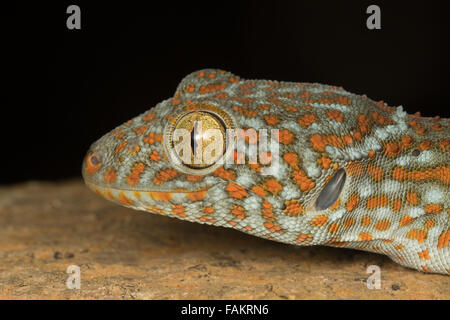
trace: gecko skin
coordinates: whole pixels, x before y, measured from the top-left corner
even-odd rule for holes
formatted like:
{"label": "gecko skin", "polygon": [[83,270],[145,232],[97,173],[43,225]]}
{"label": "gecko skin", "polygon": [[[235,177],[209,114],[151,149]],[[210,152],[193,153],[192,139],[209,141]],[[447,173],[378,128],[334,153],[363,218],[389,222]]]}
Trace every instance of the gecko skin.
{"label": "gecko skin", "polygon": [[[83,162],[83,176],[87,185],[100,195],[127,207],[200,223],[233,228],[255,236],[295,245],[321,245],[351,248],[384,254],[401,265],[425,272],[450,274],[450,218],[449,193],[450,171],[450,119],[428,118],[408,114],[399,107],[390,107],[381,101],[375,102],[363,95],[352,94],[339,87],[317,84],[242,79],[226,71],[207,69],[189,74],[179,85],[174,96],[113,130],[92,145]],[[203,112],[214,112],[216,118],[226,117],[236,128],[279,129],[279,169],[271,175],[261,175],[264,164],[223,164],[210,172],[176,167],[167,153],[167,128],[190,112]],[[332,198],[333,191],[338,198],[330,205],[325,203]],[[249,139],[248,144],[257,143]]]}

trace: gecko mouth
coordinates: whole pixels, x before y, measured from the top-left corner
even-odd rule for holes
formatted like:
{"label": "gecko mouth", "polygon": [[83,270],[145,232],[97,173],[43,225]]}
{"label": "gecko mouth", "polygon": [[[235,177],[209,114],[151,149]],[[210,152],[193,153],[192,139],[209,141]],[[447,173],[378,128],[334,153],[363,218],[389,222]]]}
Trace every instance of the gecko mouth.
{"label": "gecko mouth", "polygon": [[173,203],[201,201],[205,198],[208,190],[215,186],[202,187],[195,190],[176,189],[172,190],[138,190],[126,189],[104,186],[84,180],[87,186],[96,193],[105,198],[112,201],[118,202],[123,205],[132,207],[153,205],[156,203],[166,202]]}

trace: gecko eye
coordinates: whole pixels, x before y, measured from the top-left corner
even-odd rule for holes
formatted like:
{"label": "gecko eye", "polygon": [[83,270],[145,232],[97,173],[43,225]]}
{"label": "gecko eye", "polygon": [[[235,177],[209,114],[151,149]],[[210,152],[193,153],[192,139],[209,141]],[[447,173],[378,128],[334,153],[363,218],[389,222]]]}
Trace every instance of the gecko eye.
{"label": "gecko eye", "polygon": [[164,145],[170,162],[184,173],[204,175],[216,169],[222,163],[219,160],[225,157],[229,149],[227,141],[227,129],[233,128],[232,118],[222,111],[211,107],[207,109],[188,111],[181,114],[174,118],[166,127],[164,134]]}
{"label": "gecko eye", "polygon": [[327,183],[321,192],[316,200],[315,206],[317,210],[324,210],[328,208],[335,203],[339,196],[344,186],[346,178],[346,174],[344,169],[339,169],[334,175]]}

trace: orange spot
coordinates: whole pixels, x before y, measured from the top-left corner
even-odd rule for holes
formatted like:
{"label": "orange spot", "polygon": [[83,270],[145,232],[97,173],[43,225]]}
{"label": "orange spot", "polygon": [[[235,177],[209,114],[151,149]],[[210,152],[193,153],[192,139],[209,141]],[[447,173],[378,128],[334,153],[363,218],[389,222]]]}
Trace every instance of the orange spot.
{"label": "orange spot", "polygon": [[278,141],[281,143],[286,145],[292,143],[294,139],[294,134],[290,131],[286,129],[281,129],[283,130],[279,130],[279,134]]}
{"label": "orange spot", "polygon": [[443,126],[441,124],[435,123],[437,124],[433,124],[431,127],[431,129],[435,131],[439,131],[443,130]]}
{"label": "orange spot", "polygon": [[143,125],[145,126],[140,126],[132,129],[137,133],[135,134],[140,135],[144,133],[149,129],[149,125]]}
{"label": "orange spot", "polygon": [[411,224],[414,220],[415,219],[411,217],[406,215],[407,216],[403,216],[400,221],[399,225],[401,226],[405,226]]}
{"label": "orange spot", "polygon": [[235,180],[236,176],[234,171],[230,169],[229,170],[225,170],[222,165],[214,171],[213,174],[214,175],[226,180]]}
{"label": "orange spot", "polygon": [[146,206],[145,208],[149,211],[153,213],[162,214],[166,213],[165,212],[164,210],[153,206]]}
{"label": "orange spot", "polygon": [[404,167],[395,167],[392,171],[392,177],[396,180],[402,181],[405,180],[420,181],[429,179],[433,179],[440,180],[442,183],[447,185],[450,184],[450,167],[441,166],[430,169],[424,169],[407,171]]}
{"label": "orange spot", "polygon": [[425,208],[425,212],[428,214],[436,214],[442,211],[443,209],[443,207],[441,205],[437,204],[428,204]]}
{"label": "orange spot", "polygon": [[355,219],[351,217],[346,218],[343,222],[343,226],[346,227],[350,227],[354,225],[355,221]]}
{"label": "orange spot", "polygon": [[352,145],[353,143],[353,139],[348,135],[347,135],[343,136],[343,138],[344,142],[348,145]]}
{"label": "orange spot", "polygon": [[116,146],[115,150],[115,154],[121,153],[124,149],[127,144],[127,141],[125,140],[123,141]]}
{"label": "orange spot", "polygon": [[434,144],[431,141],[427,140],[428,141],[423,141],[423,142],[419,144],[418,148],[423,151],[424,150],[428,150],[426,149],[432,148],[430,147]]}
{"label": "orange spot", "polygon": [[231,212],[235,216],[239,219],[244,219],[245,217],[245,213],[246,213],[244,208],[243,207],[238,205],[234,205]]}
{"label": "orange spot", "polygon": [[213,213],[215,211],[213,207],[209,206],[208,207],[204,207],[202,210],[204,213],[209,214]]}
{"label": "orange spot", "polygon": [[368,172],[371,177],[376,181],[381,181],[383,177],[383,172],[382,168],[374,165],[369,165],[367,169]]}
{"label": "orange spot", "polygon": [[206,195],[206,191],[196,191],[194,192],[190,192],[186,193],[186,196],[189,200],[194,201],[199,201],[203,200],[203,199]]}
{"label": "orange spot", "polygon": [[424,227],[428,229],[430,229],[434,227],[435,223],[436,222],[432,219],[427,219],[424,224]]}
{"label": "orange spot", "polygon": [[153,199],[166,202],[170,202],[172,199],[172,193],[168,192],[149,192],[149,196]]}
{"label": "orange spot", "polygon": [[155,117],[156,113],[154,112],[148,112],[150,113],[146,113],[142,118],[143,121],[147,121],[150,122],[156,120]]}
{"label": "orange spot", "polygon": [[339,122],[343,122],[344,118],[344,116],[340,111],[336,110],[328,110],[326,113],[329,118],[335,120]]}
{"label": "orange spot", "polygon": [[298,168],[298,155],[295,153],[285,153],[283,156],[283,158],[290,166],[294,168]]}
{"label": "orange spot", "polygon": [[388,196],[384,195],[376,195],[378,196],[369,197],[366,205],[367,209],[374,209],[374,208],[387,206],[389,202],[389,200]]}
{"label": "orange spot", "polygon": [[391,118],[385,116],[377,112],[372,112],[371,115],[375,122],[382,125],[386,125],[394,123]]}
{"label": "orange spot", "polygon": [[319,227],[323,225],[328,221],[328,217],[325,215],[317,215],[317,216],[313,218],[310,222],[311,225],[314,226],[319,226]]}
{"label": "orange spot", "polygon": [[347,201],[346,206],[347,210],[350,212],[354,210],[358,204],[360,200],[360,199],[358,195],[359,194],[353,193],[349,198]]}
{"label": "orange spot", "polygon": [[137,191],[133,191],[133,195],[136,199],[140,199],[141,197],[141,192]]}
{"label": "orange spot", "polygon": [[277,232],[282,231],[282,230],[281,226],[277,225],[275,225],[271,222],[265,222],[263,225],[271,232]]}
{"label": "orange spot", "polygon": [[443,151],[445,152],[449,150],[450,148],[450,139],[446,138],[447,139],[444,139],[439,142],[439,146],[442,150]]}
{"label": "orange spot", "polygon": [[111,167],[106,171],[106,172],[104,176],[104,180],[108,183],[112,183],[116,180],[117,176],[117,174],[116,170]]}
{"label": "orange spot", "polygon": [[292,106],[287,106],[286,105],[285,110],[289,112],[295,112],[299,110],[295,107],[293,106]]}
{"label": "orange spot", "polygon": [[105,196],[111,200],[115,200],[115,198],[113,194],[112,194],[110,190],[106,190],[105,192]]}
{"label": "orange spot", "polygon": [[159,185],[167,181],[172,179],[178,175],[178,173],[175,169],[169,168],[168,168],[157,173],[155,178],[153,180],[154,183],[158,185]]}
{"label": "orange spot", "polygon": [[331,233],[336,233],[338,231],[339,227],[340,226],[336,223],[332,223],[329,228],[328,231]]}
{"label": "orange spot", "polygon": [[370,130],[370,120],[364,114],[360,114],[359,116],[358,114],[358,127],[359,131],[363,134],[367,134]]}
{"label": "orange spot", "polygon": [[190,93],[194,92],[195,90],[195,86],[193,85],[186,85],[185,90],[185,92]]}
{"label": "orange spot", "polygon": [[154,144],[156,142],[162,142],[162,136],[161,134],[157,134],[153,132],[151,132],[142,140],[146,143],[150,144]]}
{"label": "orange spot", "polygon": [[156,150],[153,150],[150,155],[150,159],[153,161],[157,161],[161,160],[161,157]]}
{"label": "orange spot", "polygon": [[262,213],[265,218],[274,218],[273,211],[273,206],[269,201],[265,200],[264,199]]}
{"label": "orange spot", "polygon": [[303,192],[308,192],[314,188],[315,186],[315,182],[314,182],[306,176],[306,173],[301,169],[297,170],[293,170],[293,177],[295,181],[300,188]]}
{"label": "orange spot", "polygon": [[303,205],[298,202],[298,201],[294,199],[292,200],[288,200],[285,202],[286,208],[285,207],[284,213],[290,216],[296,216],[300,215],[304,213],[304,209]]}
{"label": "orange spot", "polygon": [[402,206],[402,201],[399,199],[395,199],[393,202],[392,207],[394,211],[400,211],[400,210]]}
{"label": "orange spot", "polygon": [[369,159],[372,159],[375,155],[375,151],[374,150],[370,150],[368,154]]}
{"label": "orange spot", "polygon": [[275,179],[268,179],[264,184],[264,186],[267,190],[275,195],[277,195],[279,191],[281,191],[283,188],[279,182]]}
{"label": "orange spot", "polygon": [[265,197],[266,195],[265,191],[263,187],[258,185],[254,185],[256,186],[253,186],[251,190],[258,195],[262,197]]}
{"label": "orange spot", "polygon": [[378,221],[374,226],[375,229],[380,231],[384,231],[388,229],[390,226],[390,221],[388,219],[385,219]]}
{"label": "orange spot", "polygon": [[411,239],[416,240],[420,243],[424,242],[424,241],[427,237],[427,231],[416,229],[411,229],[406,235],[407,238]]}
{"label": "orange spot", "polygon": [[361,241],[369,241],[373,239],[373,237],[371,233],[365,232],[361,232],[359,235],[360,242]]}
{"label": "orange spot", "polygon": [[353,137],[359,141],[363,140],[362,139],[362,135],[361,132],[357,131],[356,131],[352,133]]}
{"label": "orange spot", "polygon": [[360,162],[352,161],[348,164],[346,173],[351,176],[351,175],[360,176],[363,174],[364,170],[364,169]]}
{"label": "orange spot", "polygon": [[298,118],[298,122],[301,126],[306,128],[307,127],[311,125],[313,123],[317,121],[317,118],[315,114],[312,113],[308,113],[303,115]]}
{"label": "orange spot", "polygon": [[363,226],[369,226],[371,223],[371,218],[368,216],[366,215],[362,217],[361,224]]}
{"label": "orange spot", "polygon": [[279,120],[277,116],[273,115],[265,115],[265,117],[264,117],[267,124],[271,125],[275,125],[279,123],[280,120]]}
{"label": "orange spot", "polygon": [[215,84],[210,84],[201,86],[198,91],[201,94],[209,93],[218,91],[223,90],[227,87],[226,83],[213,83]]}
{"label": "orange spot", "polygon": [[246,190],[243,187],[232,182],[230,182],[227,186],[225,190],[229,192],[230,196],[237,199],[241,199],[248,196],[248,194]]}
{"label": "orange spot", "polygon": [[119,200],[122,204],[127,206],[132,205],[132,200],[127,197],[123,192],[120,192],[118,199],[119,199]]}
{"label": "orange spot", "polygon": [[321,152],[324,152],[327,144],[327,140],[326,137],[320,134],[315,134],[310,137],[310,141],[314,149]]}
{"label": "orange spot", "polygon": [[407,202],[412,205],[414,205],[414,206],[418,204],[419,200],[417,193],[413,191],[411,191],[407,193],[406,198]]}
{"label": "orange spot", "polygon": [[392,143],[387,143],[384,147],[384,152],[386,156],[390,157],[394,157],[398,155],[400,153],[401,149],[398,143],[390,142]]}
{"label": "orange spot", "polygon": [[402,149],[406,149],[412,145],[413,141],[413,139],[409,136],[404,136],[401,141],[400,143],[402,148]]}
{"label": "orange spot", "polygon": [[318,163],[325,169],[329,169],[331,164],[331,159],[327,158],[329,157],[323,156],[322,157],[318,159]]}
{"label": "orange spot", "polygon": [[173,206],[172,207],[172,213],[180,217],[185,218],[186,216],[185,209],[183,205],[181,204],[177,204]]}
{"label": "orange spot", "polygon": [[140,179],[140,175],[144,172],[145,168],[145,165],[142,163],[138,163],[136,164],[135,164],[131,172],[128,176],[126,180],[127,182],[130,186],[134,186],[138,183]]}
{"label": "orange spot", "polygon": [[314,239],[313,238],[311,234],[304,234],[302,233],[297,236],[296,242],[300,243],[305,242],[310,242]]}
{"label": "orange spot", "polygon": [[445,246],[448,246],[450,241],[450,230],[447,230],[440,235],[438,239],[438,243],[437,248],[441,249],[442,248]]}

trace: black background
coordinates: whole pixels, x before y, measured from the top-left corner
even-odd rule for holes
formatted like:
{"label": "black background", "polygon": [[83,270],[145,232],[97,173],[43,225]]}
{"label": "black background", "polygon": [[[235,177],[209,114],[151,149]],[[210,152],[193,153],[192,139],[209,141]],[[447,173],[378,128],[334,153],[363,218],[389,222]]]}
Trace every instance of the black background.
{"label": "black background", "polygon": [[[13,183],[34,179],[52,180],[80,176],[81,159],[91,143],[116,126],[145,111],[159,102],[172,96],[179,81],[190,72],[204,68],[221,68],[246,78],[323,83],[342,86],[349,91],[366,95],[375,100],[384,100],[390,105],[402,105],[410,114],[420,110],[423,116],[449,117],[449,13],[444,1],[302,1],[276,2],[260,1],[158,2],[148,1],[146,5],[129,1],[118,2],[74,1],[24,2],[1,9],[5,14],[2,40],[4,85],[2,92],[6,94],[1,107],[0,183]],[[371,3],[381,6],[382,30],[367,30],[366,25],[366,9]],[[81,30],[67,30],[66,25],[66,9],[72,3],[81,7]]]}

